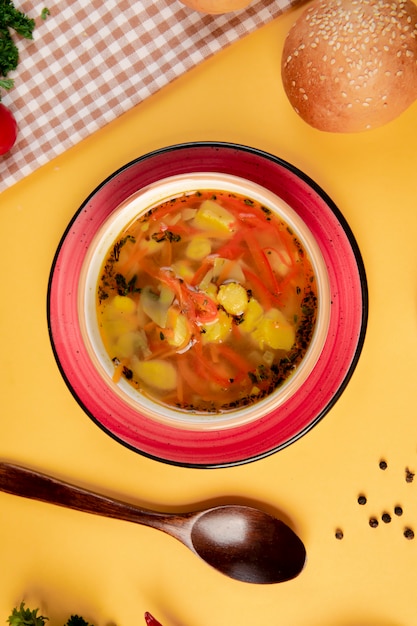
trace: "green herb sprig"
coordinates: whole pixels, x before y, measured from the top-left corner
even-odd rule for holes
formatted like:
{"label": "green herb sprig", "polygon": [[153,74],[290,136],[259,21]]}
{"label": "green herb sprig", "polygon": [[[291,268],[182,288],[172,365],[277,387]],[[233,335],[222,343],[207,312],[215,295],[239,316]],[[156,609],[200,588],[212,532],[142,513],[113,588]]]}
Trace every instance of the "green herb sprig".
{"label": "green herb sprig", "polygon": [[[37,608],[33,610],[25,607],[25,603],[21,601],[20,607],[15,607],[7,620],[10,626],[45,626],[45,624],[50,618],[38,614],[39,609]],[[69,618],[64,626],[93,626],[82,617],[75,614]]]}
{"label": "green herb sprig", "polygon": [[31,610],[31,609],[25,607],[25,603],[22,601],[19,608],[15,607],[12,612],[8,619],[8,623],[12,626],[44,626],[46,621],[48,621],[48,618],[44,616],[38,614],[38,609]]}
{"label": "green herb sprig", "polygon": [[92,626],[80,616],[76,615],[72,615],[67,622],[65,626]]}
{"label": "green herb sprig", "polygon": [[35,26],[35,20],[30,18],[14,6],[13,0],[0,0],[0,78],[2,81],[0,86],[4,89],[10,89],[13,85],[12,79],[4,80],[9,72],[16,69],[19,61],[19,51],[12,37],[11,30],[13,30],[20,36],[27,39],[33,39],[33,33]]}

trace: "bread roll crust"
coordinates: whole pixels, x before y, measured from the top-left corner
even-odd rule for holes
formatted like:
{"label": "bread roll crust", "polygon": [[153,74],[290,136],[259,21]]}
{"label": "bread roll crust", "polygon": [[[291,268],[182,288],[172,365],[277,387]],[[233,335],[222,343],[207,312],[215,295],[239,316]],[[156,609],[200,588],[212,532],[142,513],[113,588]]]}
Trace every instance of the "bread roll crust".
{"label": "bread roll crust", "polygon": [[378,127],[394,119],[413,103],[417,96],[417,6],[410,0],[315,0],[292,26],[285,41],[282,60],[282,78],[285,91],[296,112],[310,125],[320,130],[335,132],[358,132]]}

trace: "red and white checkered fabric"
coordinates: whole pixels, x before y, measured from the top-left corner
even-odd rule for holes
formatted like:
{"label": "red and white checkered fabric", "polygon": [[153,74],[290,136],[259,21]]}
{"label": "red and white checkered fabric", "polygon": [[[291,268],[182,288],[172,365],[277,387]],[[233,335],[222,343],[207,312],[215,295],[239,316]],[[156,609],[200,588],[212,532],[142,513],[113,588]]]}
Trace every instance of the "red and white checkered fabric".
{"label": "red and white checkered fabric", "polygon": [[[11,152],[0,158],[0,192],[35,170],[146,98],[186,71],[283,12],[295,0],[255,0],[249,8],[238,12],[214,16],[204,15],[186,7],[178,0],[41,0],[15,0],[15,6],[36,20],[33,42],[13,36],[21,54],[17,70],[8,76],[15,79],[15,87],[7,94],[3,94],[3,103],[12,109],[19,127],[18,140]],[[49,8],[50,14],[45,21],[40,18],[43,7]]]}

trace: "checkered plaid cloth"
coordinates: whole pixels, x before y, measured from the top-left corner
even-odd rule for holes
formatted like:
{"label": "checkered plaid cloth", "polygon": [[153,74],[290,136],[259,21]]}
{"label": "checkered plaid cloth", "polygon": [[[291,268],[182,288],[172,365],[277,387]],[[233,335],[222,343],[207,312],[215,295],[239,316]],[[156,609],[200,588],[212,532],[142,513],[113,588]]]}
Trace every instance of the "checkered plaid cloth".
{"label": "checkered plaid cloth", "polygon": [[[7,76],[15,80],[15,87],[7,94],[3,93],[3,103],[12,109],[19,127],[18,141],[10,153],[0,157],[0,192],[32,172],[160,89],[175,78],[240,38],[273,19],[291,5],[296,4],[296,0],[255,0],[249,8],[238,12],[214,16],[204,15],[188,8],[177,0],[15,0],[14,5],[36,21],[33,42],[13,36],[19,48],[20,60],[17,70]],[[51,12],[45,21],[40,18],[44,6]]]}

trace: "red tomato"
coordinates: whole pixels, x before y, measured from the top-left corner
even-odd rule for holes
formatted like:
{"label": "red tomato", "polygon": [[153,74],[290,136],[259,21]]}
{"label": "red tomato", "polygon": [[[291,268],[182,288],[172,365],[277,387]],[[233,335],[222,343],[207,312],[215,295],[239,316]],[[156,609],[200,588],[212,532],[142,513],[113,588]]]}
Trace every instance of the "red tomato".
{"label": "red tomato", "polygon": [[7,153],[12,147],[16,141],[17,133],[17,124],[13,115],[10,110],[6,107],[0,102],[0,155]]}

